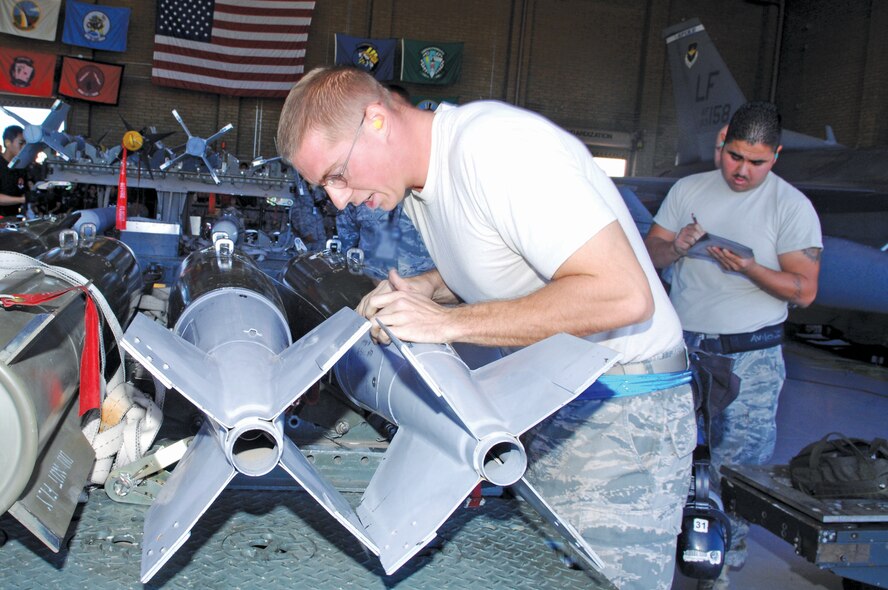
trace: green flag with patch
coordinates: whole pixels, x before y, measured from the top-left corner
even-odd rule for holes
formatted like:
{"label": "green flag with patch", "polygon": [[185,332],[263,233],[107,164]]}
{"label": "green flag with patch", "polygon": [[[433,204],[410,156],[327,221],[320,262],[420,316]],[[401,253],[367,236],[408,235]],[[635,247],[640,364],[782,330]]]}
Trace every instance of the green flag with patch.
{"label": "green flag with patch", "polygon": [[457,82],[460,75],[464,44],[462,42],[444,43],[405,39],[402,39],[402,57],[401,80],[405,82],[424,84],[447,85]]}

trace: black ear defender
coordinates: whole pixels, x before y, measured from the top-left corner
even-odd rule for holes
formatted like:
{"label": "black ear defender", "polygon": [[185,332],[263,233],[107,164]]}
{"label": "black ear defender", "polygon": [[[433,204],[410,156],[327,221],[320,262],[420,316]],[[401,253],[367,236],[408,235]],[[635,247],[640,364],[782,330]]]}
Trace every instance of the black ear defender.
{"label": "black ear defender", "polygon": [[729,519],[722,509],[721,501],[714,493],[710,494],[710,464],[708,447],[701,445],[695,449],[691,484],[687,501],[683,511],[682,529],[678,537],[676,559],[679,570],[687,577],[714,581],[719,576],[724,566],[726,552],[730,548],[731,536],[731,527]]}

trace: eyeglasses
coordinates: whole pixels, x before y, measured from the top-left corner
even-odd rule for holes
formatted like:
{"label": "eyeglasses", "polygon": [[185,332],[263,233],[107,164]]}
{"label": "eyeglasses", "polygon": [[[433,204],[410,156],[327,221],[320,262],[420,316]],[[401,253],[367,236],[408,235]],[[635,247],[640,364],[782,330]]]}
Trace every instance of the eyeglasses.
{"label": "eyeglasses", "polygon": [[337,189],[345,189],[348,185],[348,181],[344,176],[349,161],[364,123],[366,114],[364,114],[358,127],[355,132],[353,141],[342,166],[339,173],[327,175],[320,181],[319,186]]}

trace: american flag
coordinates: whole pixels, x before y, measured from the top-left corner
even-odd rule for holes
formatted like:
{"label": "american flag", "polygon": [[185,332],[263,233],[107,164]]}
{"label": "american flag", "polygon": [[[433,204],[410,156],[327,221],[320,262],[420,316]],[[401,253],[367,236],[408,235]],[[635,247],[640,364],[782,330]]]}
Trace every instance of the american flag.
{"label": "american flag", "polygon": [[304,72],[304,58],[314,1],[270,0],[157,0],[156,29],[151,82],[158,85],[198,90],[233,96],[284,97]]}

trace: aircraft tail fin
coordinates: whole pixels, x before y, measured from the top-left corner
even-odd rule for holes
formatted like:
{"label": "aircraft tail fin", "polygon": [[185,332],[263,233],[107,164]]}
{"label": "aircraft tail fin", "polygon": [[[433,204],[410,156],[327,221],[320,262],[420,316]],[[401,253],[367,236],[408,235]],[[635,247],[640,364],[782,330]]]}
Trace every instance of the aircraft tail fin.
{"label": "aircraft tail fin", "polygon": [[731,74],[701,22],[695,18],[669,27],[663,31],[670,68],[679,129],[679,144],[676,159],[676,165],[688,164],[703,161],[712,161],[716,135],[721,128],[728,123],[733,112],[747,100]]}
{"label": "aircraft tail fin", "polygon": [[[694,18],[664,29],[662,35],[666,43],[679,129],[679,141],[675,165],[712,161],[718,131],[729,122],[732,115],[747,100],[699,19]],[[783,129],[781,143],[786,150],[808,150],[840,147],[831,128],[827,126],[825,139]]]}

